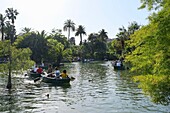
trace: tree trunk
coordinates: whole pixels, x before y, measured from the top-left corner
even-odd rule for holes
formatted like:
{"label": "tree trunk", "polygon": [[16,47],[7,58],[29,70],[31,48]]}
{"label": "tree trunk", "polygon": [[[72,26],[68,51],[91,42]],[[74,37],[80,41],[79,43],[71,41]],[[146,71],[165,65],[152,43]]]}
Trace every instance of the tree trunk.
{"label": "tree trunk", "polygon": [[82,34],[80,34],[80,45],[82,45]]}
{"label": "tree trunk", "polygon": [[9,89],[13,88],[12,87],[11,79],[11,75],[12,69],[11,68],[12,64],[11,53],[10,43],[9,45],[9,68],[8,66],[9,70],[8,81],[6,88]]}
{"label": "tree trunk", "polygon": [[9,69],[8,82],[6,88],[9,89],[13,88],[12,87],[11,78],[11,68]]}
{"label": "tree trunk", "polygon": [[68,29],[68,40],[69,42],[70,34],[70,26]]}

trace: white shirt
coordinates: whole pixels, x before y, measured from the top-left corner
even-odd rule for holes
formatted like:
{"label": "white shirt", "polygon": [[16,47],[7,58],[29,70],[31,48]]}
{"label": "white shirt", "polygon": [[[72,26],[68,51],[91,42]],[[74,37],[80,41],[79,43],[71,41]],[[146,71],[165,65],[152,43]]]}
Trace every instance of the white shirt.
{"label": "white shirt", "polygon": [[34,72],[37,72],[37,69],[39,68],[35,67],[34,70]]}
{"label": "white shirt", "polygon": [[55,73],[58,78],[60,75],[60,71],[58,70],[56,70]]}
{"label": "white shirt", "polygon": [[116,66],[120,66],[119,67],[121,66],[121,62],[117,62]]}

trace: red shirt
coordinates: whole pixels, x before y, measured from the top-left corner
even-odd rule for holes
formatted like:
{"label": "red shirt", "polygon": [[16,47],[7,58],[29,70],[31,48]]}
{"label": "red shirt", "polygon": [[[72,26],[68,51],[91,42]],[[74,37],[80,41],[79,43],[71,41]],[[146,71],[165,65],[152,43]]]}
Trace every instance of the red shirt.
{"label": "red shirt", "polygon": [[37,71],[39,74],[42,74],[43,70],[42,68],[38,68]]}

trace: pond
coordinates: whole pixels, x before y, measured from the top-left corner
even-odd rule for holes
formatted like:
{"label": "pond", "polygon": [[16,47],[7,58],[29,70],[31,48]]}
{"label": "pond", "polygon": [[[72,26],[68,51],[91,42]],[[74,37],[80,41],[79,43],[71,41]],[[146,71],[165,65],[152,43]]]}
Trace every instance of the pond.
{"label": "pond", "polygon": [[[68,63],[62,69],[67,69],[69,76],[73,76],[76,78],[73,82],[72,80],[69,85],[60,86],[56,86],[44,83],[39,81],[35,83],[23,75],[18,75],[13,78],[13,90],[11,91],[6,90],[5,86],[7,78],[5,77],[0,77],[0,112],[5,113],[40,113],[38,112],[47,113],[118,113],[116,112],[123,113],[170,113],[170,106],[158,105],[150,101],[151,99],[143,94],[141,90],[137,86],[137,84],[132,81],[130,77],[126,75],[126,72],[122,71],[114,71],[114,70],[109,61],[105,62],[100,62],[82,63],[78,62]],[[49,94],[49,97],[46,95]]]}

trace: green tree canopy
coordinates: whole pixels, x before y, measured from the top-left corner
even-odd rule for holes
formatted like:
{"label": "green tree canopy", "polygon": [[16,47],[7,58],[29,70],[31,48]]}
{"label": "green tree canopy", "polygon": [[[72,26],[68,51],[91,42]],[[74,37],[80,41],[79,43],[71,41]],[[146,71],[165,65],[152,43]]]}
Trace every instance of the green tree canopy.
{"label": "green tree canopy", "polygon": [[149,94],[154,102],[164,104],[166,105],[170,103],[170,69],[169,71],[170,63],[170,44],[169,46],[170,40],[170,6],[169,8],[170,1],[166,0],[160,0],[162,1],[154,0],[143,0],[142,2],[144,6],[148,6],[149,10],[155,6],[161,6],[161,10],[156,13],[155,14],[150,16],[150,23],[134,33],[135,34],[130,36],[130,40],[127,43],[127,45],[134,49],[133,51],[128,53],[126,57],[126,61],[130,62],[132,65],[131,71],[135,73],[135,75],[141,75],[139,76],[134,77],[135,81],[140,81],[140,85],[139,86],[144,90],[146,94]]}

